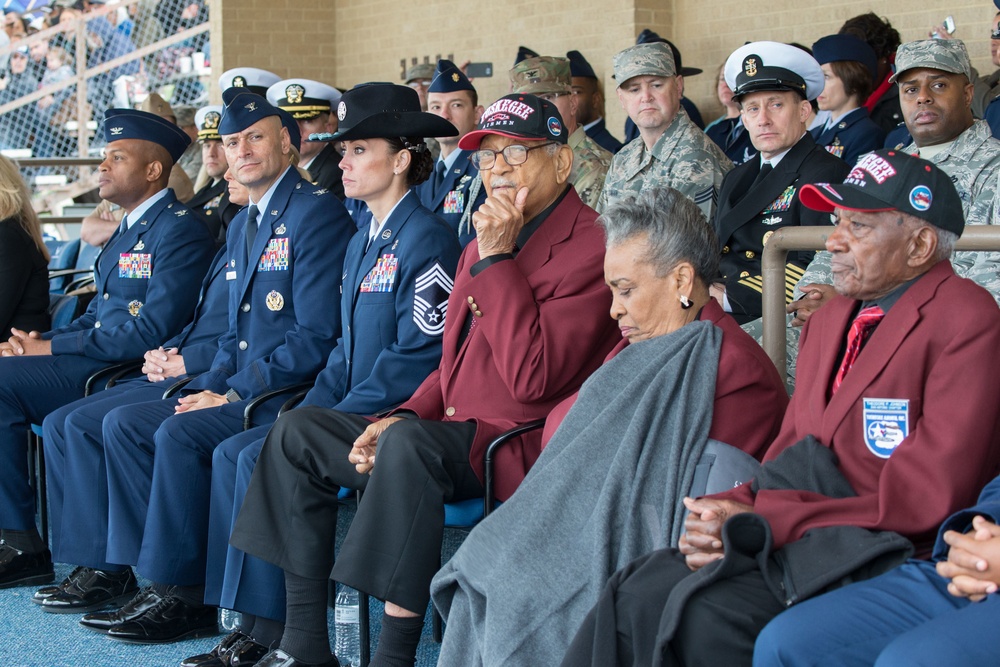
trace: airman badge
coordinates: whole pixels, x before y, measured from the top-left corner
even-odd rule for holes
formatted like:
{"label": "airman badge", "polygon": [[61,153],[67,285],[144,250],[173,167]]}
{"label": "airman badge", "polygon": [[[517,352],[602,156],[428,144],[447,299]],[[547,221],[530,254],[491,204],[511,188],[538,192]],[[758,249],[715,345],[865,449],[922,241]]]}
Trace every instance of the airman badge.
{"label": "airman badge", "polygon": [[300,104],[304,98],[305,90],[303,86],[299,84],[292,84],[285,88],[285,91],[287,102],[291,104]]}
{"label": "airman badge", "polygon": [[238,75],[233,78],[231,83],[232,87],[247,87],[246,79],[242,76]]}
{"label": "airman badge", "polygon": [[784,219],[780,216],[770,216],[772,217],[765,218],[761,220],[761,223],[765,225],[773,225],[780,224]]}
{"label": "airman badge", "polygon": [[134,246],[133,250],[135,251],[139,251],[143,250],[145,247],[145,243],[141,240]]}
{"label": "airman badge", "polygon": [[337,115],[339,120],[342,121],[345,119],[347,111],[345,102],[341,101],[338,105]]}
{"label": "airman badge", "polygon": [[909,433],[909,424],[908,415],[909,399],[877,399],[863,398],[863,418],[864,438],[866,445],[871,452],[879,458],[888,459]]}
{"label": "airman badge", "polygon": [[282,223],[275,231],[276,234],[282,235],[286,233],[287,231],[286,226]]}
{"label": "airman badge", "polygon": [[128,311],[130,315],[134,317],[138,317],[143,304],[141,301],[135,300],[131,300],[128,305]]}
{"label": "airman badge", "polygon": [[445,317],[449,297],[453,287],[453,282],[451,278],[437,262],[430,269],[416,279],[414,293],[413,320],[421,332],[429,336],[439,336],[443,334]]}
{"label": "airman badge", "polygon": [[284,300],[282,295],[274,289],[266,295],[266,305],[269,310],[275,312],[280,311],[284,305]]}
{"label": "airman badge", "polygon": [[750,54],[744,59],[743,66],[743,70],[748,77],[752,77],[756,76],[758,69],[758,64],[760,57],[754,54]]}

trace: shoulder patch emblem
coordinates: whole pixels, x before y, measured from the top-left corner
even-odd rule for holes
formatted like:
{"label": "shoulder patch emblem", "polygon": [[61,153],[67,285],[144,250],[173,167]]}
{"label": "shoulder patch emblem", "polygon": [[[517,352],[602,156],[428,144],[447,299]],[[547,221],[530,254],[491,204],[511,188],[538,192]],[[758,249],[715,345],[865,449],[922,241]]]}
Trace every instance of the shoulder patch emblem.
{"label": "shoulder patch emblem", "polygon": [[413,319],[419,330],[427,336],[441,336],[443,333],[449,297],[454,284],[452,279],[439,263],[435,263],[432,267],[417,278],[415,282],[414,305]]}

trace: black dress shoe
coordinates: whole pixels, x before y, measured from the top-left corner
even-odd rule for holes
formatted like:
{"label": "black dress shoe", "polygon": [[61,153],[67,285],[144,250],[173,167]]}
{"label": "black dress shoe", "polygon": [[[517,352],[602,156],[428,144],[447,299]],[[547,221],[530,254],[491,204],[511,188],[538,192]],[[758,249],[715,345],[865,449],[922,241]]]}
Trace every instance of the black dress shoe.
{"label": "black dress shoe", "polygon": [[86,568],[86,572],[80,574],[60,590],[41,602],[42,610],[51,613],[72,613],[89,612],[110,606],[119,607],[133,598],[138,588],[135,576],[130,568],[121,572],[108,572],[96,569]]}
{"label": "black dress shoe", "polygon": [[0,540],[0,589],[18,586],[45,584],[54,581],[54,572],[50,552],[47,548],[41,552],[29,554],[13,548],[4,541]]}
{"label": "black dress shoe", "polygon": [[229,663],[228,667],[255,667],[264,656],[268,654],[271,649],[257,642],[251,638],[236,646],[232,650],[229,655]]}
{"label": "black dress shoe", "polygon": [[180,667],[253,667],[270,649],[258,643],[248,635],[239,631],[234,631],[226,637],[208,653],[190,657],[180,662]]}
{"label": "black dress shoe", "polygon": [[238,630],[232,632],[224,638],[208,653],[192,656],[181,661],[180,667],[228,667],[228,655],[232,649],[244,641],[252,639],[246,634]]}
{"label": "black dress shoe", "polygon": [[323,663],[306,663],[299,661],[280,649],[275,649],[263,657],[260,661],[256,663],[256,667],[340,667],[340,663],[334,655],[330,660]]}
{"label": "black dress shoe", "polygon": [[98,632],[105,633],[112,627],[133,619],[139,616],[157,603],[161,598],[150,586],[142,589],[128,602],[118,610],[107,612],[98,612],[85,615],[80,621],[80,625],[87,628]]}
{"label": "black dress shoe", "polygon": [[206,636],[218,633],[216,607],[201,605],[192,605],[173,595],[162,598],[140,615],[132,619],[111,627],[107,632],[107,636],[124,642],[145,644],[173,642],[186,637]]}
{"label": "black dress shoe", "polygon": [[78,566],[71,571],[70,575],[62,580],[59,584],[42,587],[33,594],[31,601],[36,604],[41,604],[42,601],[50,597],[72,583],[78,577],[87,576],[89,568]]}

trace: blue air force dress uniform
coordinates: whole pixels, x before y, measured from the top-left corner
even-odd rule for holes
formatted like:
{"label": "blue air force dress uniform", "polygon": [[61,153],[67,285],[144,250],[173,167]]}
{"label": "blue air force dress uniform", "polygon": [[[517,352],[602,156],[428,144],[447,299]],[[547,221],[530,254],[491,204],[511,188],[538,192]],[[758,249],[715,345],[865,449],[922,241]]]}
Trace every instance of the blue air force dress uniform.
{"label": "blue air force dress uniform", "polygon": [[[602,117],[584,126],[585,133],[599,145],[613,154],[618,152],[624,144],[613,136],[606,128],[604,118]],[[572,78],[588,78],[598,82],[598,77],[590,64],[579,50],[572,50],[566,53],[566,57],[570,61],[571,73]]]}
{"label": "blue air force dress uniform", "polygon": [[[324,113],[331,113],[337,106],[341,98],[341,93],[335,88],[313,80],[297,78],[282,80],[270,86],[267,91],[267,99],[273,105],[289,113],[297,121],[314,119]],[[327,143],[323,150],[308,162],[302,162],[299,166],[307,170],[313,183],[328,190],[343,202],[345,198],[343,182],[343,173],[339,166],[341,156],[332,143]]]}
{"label": "blue air force dress uniform", "polygon": [[[829,215],[806,209],[801,205],[797,192],[800,184],[818,182],[840,182],[849,170],[848,165],[816,145],[811,135],[806,132],[769,170],[763,167],[762,155],[740,165],[727,174],[722,183],[715,225],[721,252],[720,271],[725,285],[727,308],[738,322],[743,323],[761,317],[762,272],[761,261],[764,245],[777,228],[798,225],[829,225]],[[775,42],[755,42],[739,48],[727,59],[725,76],[737,99],[756,91],[794,91],[804,99],[814,99],[824,88],[823,72],[817,62],[805,52],[795,47]],[[801,277],[813,253],[790,253],[786,266],[786,294],[789,300],[795,285]]]}
{"label": "blue air force dress uniform", "polygon": [[[228,194],[228,184],[221,176],[217,181],[208,183],[196,192],[186,205],[207,225],[211,234],[220,246],[225,241],[226,229],[241,207],[230,202]],[[199,142],[214,141],[222,142],[217,128],[221,119],[222,107],[218,105],[211,105],[200,108],[195,115],[195,125]]]}
{"label": "blue air force dress uniform", "polygon": [[[411,190],[397,204],[386,220],[359,230],[348,246],[342,274],[341,335],[323,370],[301,404],[361,415],[375,414],[406,401],[440,361],[444,317],[461,248],[452,229],[423,206]],[[213,460],[211,514],[206,602],[280,620],[285,614],[283,570],[228,546],[229,537],[268,429],[262,426],[229,439],[216,450]],[[342,101],[344,116],[335,140],[406,136],[454,136],[457,130],[443,118],[420,112],[418,95],[411,88],[389,84],[364,84],[346,92]]]}
{"label": "blue air force dress uniform", "polygon": [[[138,358],[178,333],[189,320],[197,297],[199,280],[206,273],[214,247],[205,226],[165,188],[139,205],[107,242],[95,264],[96,295],[83,315],[64,327],[44,333],[42,337],[51,341],[52,356],[0,358],[0,465],[5,472],[0,477],[0,528],[24,530],[34,528],[34,496],[28,484],[26,433],[30,423],[39,424],[50,411],[83,396],[84,381],[92,372],[114,362]],[[150,113],[113,108],[105,113],[104,134],[109,145],[124,139],[139,139],[159,144],[176,160],[191,142],[176,126]]]}
{"label": "blue air force dress uniform", "polygon": [[[49,509],[52,528],[52,550],[55,560],[110,571],[117,570],[117,566],[106,562],[108,498],[102,427],[103,418],[114,408],[159,400],[166,388],[182,378],[172,377],[159,382],[150,382],[144,377],[120,383],[109,389],[73,402],[50,413],[43,422],[44,448],[49,496]],[[177,335],[162,345],[165,349],[176,348],[182,357],[188,376],[208,371],[218,349],[218,340],[228,327],[227,305],[229,288],[225,276],[229,262],[228,250],[224,247],[219,250],[203,283],[192,321]]]}
{"label": "blue air force dress uniform", "polygon": [[[423,206],[435,213],[454,229],[462,247],[475,238],[475,230],[469,223],[463,226],[461,222],[467,209],[474,211],[486,200],[486,190],[480,186],[473,189],[478,172],[469,159],[472,152],[456,148],[447,158],[439,157],[436,162],[434,171],[428,180],[413,188]],[[476,92],[470,81],[451,61],[442,59],[438,63],[435,75],[428,89],[428,93],[450,93],[462,91]]]}
{"label": "blue air force dress uniform", "polygon": [[[265,392],[314,379],[334,345],[339,326],[340,263],[354,227],[341,204],[333,196],[300,178],[295,170],[288,167],[260,199],[259,224],[254,228],[246,210],[238,215],[228,231],[228,330],[222,337],[211,370],[195,379],[186,389],[227,393],[228,405],[174,415],[175,400],[166,400],[112,411],[103,422],[109,493],[108,562],[137,565],[140,573],[161,584],[198,585],[204,581],[212,450],[223,440],[240,431],[246,401]],[[226,107],[219,131],[225,135],[238,132],[280,112],[259,95],[231,88],[222,94]],[[261,420],[274,419],[278,406],[262,415]]]}
{"label": "blue air force dress uniform", "polygon": [[[867,109],[861,106],[836,119],[831,118],[825,126],[816,128],[812,131],[816,143],[835,156],[844,160],[849,166],[853,166],[860,156],[882,148],[886,138],[886,133],[870,119]],[[838,35],[825,36],[813,44],[813,56],[820,65],[842,61],[862,62],[871,74],[873,81],[877,75],[877,60],[874,50],[864,41],[851,35]]]}

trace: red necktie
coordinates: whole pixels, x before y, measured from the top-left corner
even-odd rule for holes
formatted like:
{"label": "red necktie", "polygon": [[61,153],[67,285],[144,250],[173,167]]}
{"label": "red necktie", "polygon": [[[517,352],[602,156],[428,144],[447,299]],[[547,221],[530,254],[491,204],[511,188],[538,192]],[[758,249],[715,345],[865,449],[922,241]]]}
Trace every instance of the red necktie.
{"label": "red necktie", "polygon": [[843,360],[833,382],[832,393],[836,393],[846,375],[852,367],[857,359],[864,343],[885,314],[878,305],[865,308],[860,311],[850,327],[847,337],[847,345]]}

